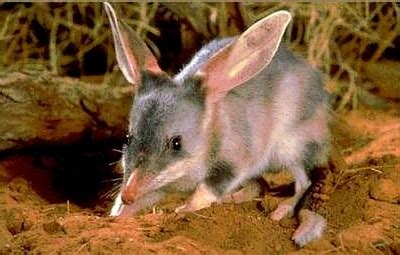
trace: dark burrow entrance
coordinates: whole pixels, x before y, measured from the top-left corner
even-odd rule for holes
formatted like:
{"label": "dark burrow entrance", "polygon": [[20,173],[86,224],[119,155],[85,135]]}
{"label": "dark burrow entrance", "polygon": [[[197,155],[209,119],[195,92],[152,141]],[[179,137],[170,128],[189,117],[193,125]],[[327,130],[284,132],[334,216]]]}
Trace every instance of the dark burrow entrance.
{"label": "dark burrow entrance", "polygon": [[95,144],[88,145],[82,144],[63,146],[54,146],[31,150],[25,150],[16,152],[4,153],[0,156],[0,163],[2,166],[0,180],[3,184],[19,178],[27,181],[34,192],[49,203],[70,203],[86,209],[91,210],[101,215],[107,215],[113,199],[113,192],[118,190],[118,186],[122,177],[116,166],[121,156],[119,149],[122,145],[118,142]]}

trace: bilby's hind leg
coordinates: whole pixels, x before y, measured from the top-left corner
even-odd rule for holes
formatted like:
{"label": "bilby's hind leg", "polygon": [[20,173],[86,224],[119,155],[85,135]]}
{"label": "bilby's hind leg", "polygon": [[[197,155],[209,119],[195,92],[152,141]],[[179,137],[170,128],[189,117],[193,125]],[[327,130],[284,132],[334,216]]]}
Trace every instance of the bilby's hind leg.
{"label": "bilby's hind leg", "polygon": [[295,194],[290,198],[285,200],[279,204],[277,208],[272,212],[271,217],[274,220],[278,221],[287,216],[293,216],[295,211],[296,206],[302,198],[305,193],[310,186],[311,182],[304,168],[301,164],[297,164],[289,168],[289,169],[293,176],[295,180]]}
{"label": "bilby's hind leg", "polygon": [[[327,225],[326,220],[324,217],[312,210],[318,209],[317,200],[312,196],[313,192],[309,188],[299,203],[297,207],[300,208],[298,213],[298,217],[300,225],[293,234],[292,239],[297,245],[301,247],[312,241],[321,237]],[[328,175],[330,170],[328,165],[324,166],[321,165],[317,168],[313,169],[311,178],[313,183],[320,182],[326,179]],[[328,164],[328,162],[325,163]]]}
{"label": "bilby's hind leg", "polygon": [[290,216],[295,213],[295,209],[298,204],[312,183],[308,174],[311,174],[317,165],[324,164],[326,160],[327,150],[326,144],[323,141],[319,142],[311,141],[306,144],[303,155],[302,160],[299,160],[296,164],[292,164],[292,166],[289,166],[289,170],[293,176],[295,180],[295,192],[294,196],[286,200],[279,204],[277,209],[270,215],[273,220],[280,220],[286,216]]}
{"label": "bilby's hind leg", "polygon": [[299,246],[302,247],[311,241],[321,237],[326,227],[326,221],[323,216],[309,209],[314,207],[314,201],[310,187],[311,183],[315,183],[318,178],[324,178],[324,176],[317,172],[316,166],[323,167],[327,162],[327,151],[323,144],[314,142],[306,144],[305,154],[304,154],[302,163],[290,168],[290,170],[295,180],[295,192],[294,196],[282,202],[272,214],[271,218],[278,220],[285,216],[293,213],[298,210],[298,216],[300,225],[296,230],[291,239]]}
{"label": "bilby's hind leg", "polygon": [[[326,227],[326,221],[324,217],[314,211],[310,209],[316,210],[316,200],[313,198],[311,189],[308,189],[306,193],[303,197],[298,205],[300,209],[298,213],[298,217],[300,224],[294,233],[292,239],[297,245],[301,247],[312,241],[321,237]],[[326,177],[326,170],[330,170],[325,167],[320,167],[314,170],[312,178],[313,182],[324,180]]]}

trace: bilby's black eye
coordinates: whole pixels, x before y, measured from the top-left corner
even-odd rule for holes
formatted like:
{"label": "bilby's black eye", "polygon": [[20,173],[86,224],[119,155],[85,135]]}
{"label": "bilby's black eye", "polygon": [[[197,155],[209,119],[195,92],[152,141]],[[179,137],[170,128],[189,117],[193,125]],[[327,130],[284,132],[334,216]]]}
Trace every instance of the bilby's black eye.
{"label": "bilby's black eye", "polygon": [[130,145],[131,144],[133,139],[133,135],[128,135],[130,134],[126,135],[127,144]]}
{"label": "bilby's black eye", "polygon": [[171,138],[170,143],[170,148],[174,150],[175,151],[180,151],[182,147],[182,141],[181,136],[175,136]]}

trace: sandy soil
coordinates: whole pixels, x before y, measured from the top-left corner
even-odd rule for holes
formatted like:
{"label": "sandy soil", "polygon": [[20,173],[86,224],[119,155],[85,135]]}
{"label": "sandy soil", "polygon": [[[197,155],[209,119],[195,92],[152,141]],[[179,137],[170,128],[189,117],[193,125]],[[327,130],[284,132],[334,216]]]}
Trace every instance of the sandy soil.
{"label": "sandy soil", "polygon": [[[299,249],[291,242],[290,238],[298,224],[297,218],[285,219],[277,224],[267,216],[278,202],[284,198],[267,194],[262,198],[242,204],[230,204],[216,205],[198,212],[181,215],[177,215],[171,211],[180,202],[172,199],[164,206],[159,206],[141,215],[126,219],[118,219],[107,217],[107,211],[111,205],[111,199],[98,199],[84,203],[60,194],[51,173],[57,165],[51,157],[34,154],[5,155],[0,160],[0,254],[42,253],[46,254],[73,253],[82,253],[105,254],[111,253],[148,254],[272,254],[346,254],[350,253],[367,254],[400,254],[400,113],[398,105],[385,110],[360,109],[343,115],[334,131],[340,152],[348,164],[345,170],[334,172],[329,181],[320,185],[315,197],[321,201],[318,211],[328,219],[328,227],[323,238]],[[74,190],[74,179],[69,180],[70,189]],[[77,178],[76,183],[84,181]],[[88,195],[82,191],[81,196]]]}

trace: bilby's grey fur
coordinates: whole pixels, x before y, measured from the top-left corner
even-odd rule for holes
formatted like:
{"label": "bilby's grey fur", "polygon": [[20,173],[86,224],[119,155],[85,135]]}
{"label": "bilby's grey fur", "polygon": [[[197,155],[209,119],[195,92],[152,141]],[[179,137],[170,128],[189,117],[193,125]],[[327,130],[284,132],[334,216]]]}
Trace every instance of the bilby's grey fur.
{"label": "bilby's grey fur", "polygon": [[[122,163],[124,171],[124,181],[111,212],[113,216],[134,214],[165,197],[172,190],[192,192],[194,196],[184,205],[178,208],[176,212],[198,210],[233,194],[242,184],[260,176],[264,171],[287,168],[295,178],[295,195],[281,203],[271,216],[273,220],[279,220],[294,213],[295,207],[311,184],[307,173],[317,165],[326,163],[329,145],[329,133],[327,125],[327,96],[323,89],[321,75],[279,43],[290,18],[290,14],[282,11],[263,19],[240,36],[213,41],[202,48],[182,71],[172,79],[155,66],[153,56],[130,49],[129,40],[125,40],[131,31],[118,31],[118,62],[138,88],[131,111],[128,142],[124,148]],[[310,211],[304,211],[304,222],[292,238],[300,246],[320,236],[325,226],[323,217]],[[114,33],[118,23],[111,5],[105,4]],[[272,38],[264,42],[257,37],[266,38],[269,34],[264,31],[270,31]],[[144,55],[147,59],[134,60]],[[136,41],[140,49],[145,48]],[[124,67],[128,61],[129,68]]]}
{"label": "bilby's grey fur", "polygon": [[189,63],[173,78],[174,82],[178,84],[182,84],[187,78],[193,76],[203,64],[204,62],[217,52],[229,44],[233,42],[236,37],[228,37],[230,38],[216,39],[210,42],[205,46],[200,49],[193,57]]}

